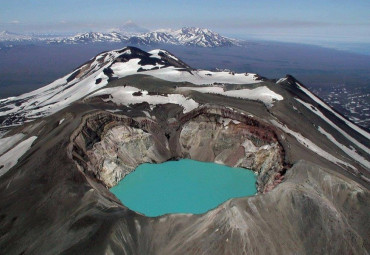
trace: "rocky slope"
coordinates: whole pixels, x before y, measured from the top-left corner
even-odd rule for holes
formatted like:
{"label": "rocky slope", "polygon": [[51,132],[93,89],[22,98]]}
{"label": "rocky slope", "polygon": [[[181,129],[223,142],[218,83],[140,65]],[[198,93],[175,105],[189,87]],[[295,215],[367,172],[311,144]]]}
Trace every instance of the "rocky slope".
{"label": "rocky slope", "polygon": [[[136,48],[125,48],[120,50],[102,53],[59,80],[37,91],[0,101],[1,131],[6,133],[0,138],[0,250],[6,254],[263,254],[368,254],[370,247],[368,237],[370,233],[369,223],[370,137],[368,133],[341,116],[290,75],[275,82],[248,73],[240,74],[195,70],[168,52],[159,50],[147,53]],[[258,194],[252,197],[232,199],[202,215],[172,214],[151,218],[127,209],[108,189],[143,162],[161,162],[179,158],[188,158],[250,168],[258,174]]]}

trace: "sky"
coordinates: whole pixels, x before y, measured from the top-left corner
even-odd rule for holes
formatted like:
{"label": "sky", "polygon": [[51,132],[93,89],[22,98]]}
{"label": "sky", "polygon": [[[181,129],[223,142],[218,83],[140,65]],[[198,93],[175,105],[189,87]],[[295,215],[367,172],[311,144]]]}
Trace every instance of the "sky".
{"label": "sky", "polygon": [[370,0],[303,0],[288,1],[284,0],[183,0],[93,0],[0,0],[0,30],[22,33],[71,33],[91,31],[108,31],[121,25],[130,20],[143,27],[150,29],[170,28],[174,29],[189,26],[208,28],[224,35],[244,39],[262,39],[308,43],[315,42],[328,43],[332,42],[355,43],[370,43]]}

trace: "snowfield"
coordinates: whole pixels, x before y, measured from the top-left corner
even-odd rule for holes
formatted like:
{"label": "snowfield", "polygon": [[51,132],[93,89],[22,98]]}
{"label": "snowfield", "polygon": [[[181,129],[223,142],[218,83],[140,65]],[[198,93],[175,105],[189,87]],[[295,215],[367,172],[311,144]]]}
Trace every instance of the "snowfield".
{"label": "snowfield", "polygon": [[0,157],[0,176],[4,175],[11,168],[15,165],[16,165],[18,161],[31,147],[33,143],[37,138],[37,136],[33,136],[23,141],[7,152]]}
{"label": "snowfield", "polygon": [[[180,105],[184,108],[183,112],[185,113],[197,108],[200,105],[192,99],[187,98],[182,95],[178,94],[168,94],[167,96],[157,95],[148,95],[148,91],[138,89],[138,88],[127,86],[125,87],[121,86],[117,87],[103,89],[93,94],[88,97],[89,98],[102,95],[108,95],[111,97],[108,99],[104,99],[105,102],[111,101],[118,105],[124,105],[128,106],[132,104],[136,104],[144,102],[147,102],[151,105],[164,104],[168,104],[168,103]],[[136,93],[140,92],[142,94],[136,96],[132,95],[136,92]]]}
{"label": "snowfield", "polygon": [[160,53],[165,54],[166,56],[171,58],[176,61],[181,61],[178,58],[168,52],[164,50],[158,49],[156,49],[148,52],[153,55],[150,57],[161,59]]}
{"label": "snowfield", "polygon": [[257,80],[257,76],[254,74],[237,73],[233,74],[229,72],[214,72],[203,70],[195,70],[190,73],[174,67],[169,67],[165,68],[162,68],[158,70],[152,70],[141,73],[150,75],[160,79],[169,81],[174,82],[189,82],[196,85],[208,85],[216,83],[241,84],[248,84],[259,83],[262,81]]}
{"label": "snowfield", "polygon": [[[143,66],[139,64],[141,59],[137,58],[130,60],[127,62],[114,63],[111,67],[114,73],[114,77],[121,78],[129,75],[140,74],[149,75],[164,80],[174,82],[189,82],[198,85],[207,85],[217,83],[242,84],[252,84],[261,82],[256,74],[246,73],[217,72],[213,72],[205,70],[194,70],[190,72],[186,71],[181,68],[177,68],[172,66],[163,68],[161,65],[151,66]],[[154,50],[149,52],[152,56],[150,57],[159,59],[162,57],[158,55],[161,52],[167,54],[165,55],[177,61],[179,61],[176,57],[162,50]],[[146,69],[151,68],[156,67],[160,69],[141,71],[143,72],[138,72],[139,68]]]}
{"label": "snowfield", "polygon": [[252,89],[243,89],[226,91],[221,87],[182,87],[177,89],[180,91],[193,90],[198,92],[216,94],[232,97],[245,99],[252,100],[257,100],[261,101],[266,105],[270,107],[272,106],[274,101],[278,101],[283,100],[282,96],[274,92],[265,86],[261,86],[263,87],[259,87]]}
{"label": "snowfield", "polygon": [[0,155],[1,155],[5,152],[11,148],[22,139],[25,135],[23,133],[19,133],[9,137],[3,138],[0,139]]}

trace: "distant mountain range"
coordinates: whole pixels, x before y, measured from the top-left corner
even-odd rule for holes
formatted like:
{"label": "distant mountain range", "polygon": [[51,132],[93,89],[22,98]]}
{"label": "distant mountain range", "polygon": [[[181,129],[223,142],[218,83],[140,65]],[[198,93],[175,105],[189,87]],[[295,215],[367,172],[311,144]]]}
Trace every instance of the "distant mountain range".
{"label": "distant mountain range", "polygon": [[24,35],[14,33],[7,31],[1,31],[0,34],[0,42],[6,42],[23,41],[29,41],[37,39],[32,36]]}
{"label": "distant mountain range", "polygon": [[132,28],[133,24],[127,24],[123,27],[119,28],[119,32],[115,31],[106,33],[96,32],[91,32],[81,33],[71,36],[48,36],[26,35],[18,34],[6,31],[0,32],[0,42],[43,42],[49,44],[78,44],[101,43],[124,43],[134,45],[140,45],[144,46],[164,44],[190,46],[205,47],[216,47],[239,46],[241,45],[241,41],[225,37],[208,29],[191,27],[187,27],[176,30],[160,30],[149,32],[133,32],[135,29],[127,29]]}

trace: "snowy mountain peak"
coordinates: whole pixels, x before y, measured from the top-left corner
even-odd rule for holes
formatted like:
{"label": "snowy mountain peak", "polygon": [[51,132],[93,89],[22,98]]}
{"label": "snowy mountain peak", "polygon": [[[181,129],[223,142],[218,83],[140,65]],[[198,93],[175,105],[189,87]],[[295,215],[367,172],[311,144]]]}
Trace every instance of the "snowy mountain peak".
{"label": "snowy mountain peak", "polygon": [[185,27],[178,30],[170,30],[162,29],[132,37],[128,40],[132,44],[143,45],[162,44],[183,45],[187,46],[208,47],[237,46],[241,44],[236,40],[224,37],[208,29],[205,29],[193,27],[189,28]]}
{"label": "snowy mountain peak", "polygon": [[239,45],[239,42],[237,40],[224,37],[219,34],[212,31],[208,29],[192,27],[184,27],[184,28],[177,30],[172,33],[176,39],[184,45],[195,46],[207,47],[211,47],[230,46]]}
{"label": "snowy mountain peak", "polygon": [[68,44],[84,44],[88,43],[107,42],[113,42],[118,43],[128,39],[127,38],[127,37],[117,32],[104,33],[96,32],[88,32],[84,33],[81,33],[71,37],[52,40],[49,41],[49,43]]}
{"label": "snowy mountain peak", "polygon": [[[260,80],[257,75],[246,73],[218,72],[213,72],[205,70],[195,70],[169,52],[164,50],[153,50],[149,52],[144,51],[135,47],[126,47],[121,49],[101,53],[70,73],[46,86],[34,91],[15,97],[4,99],[0,101],[0,123],[3,128],[20,125],[24,122],[52,114],[85,97],[90,94],[99,90],[106,86],[112,81],[131,75],[138,75],[142,74],[154,77],[160,79],[173,82],[188,82],[196,85],[229,84],[246,84],[259,83]],[[92,34],[87,34],[84,36],[89,36]]]}
{"label": "snowy mountain peak", "polygon": [[203,28],[191,27],[184,27],[177,31],[181,31],[183,33],[197,34],[208,33],[214,33],[208,29]]}
{"label": "snowy mountain peak", "polygon": [[[142,32],[134,32],[128,28],[121,28],[113,29],[112,32],[105,33],[99,32],[87,32],[81,33],[71,36],[64,36],[56,35],[52,36],[48,35],[32,35],[32,36],[17,34],[6,31],[0,32],[0,41],[7,42],[12,42],[16,41],[21,42],[33,41],[44,42],[50,44],[78,44],[101,43],[122,43],[130,45],[159,45],[164,44],[203,47],[213,47],[236,46],[240,46],[240,42],[236,40],[225,37],[208,29],[192,27],[186,27],[176,30],[166,29],[162,29],[150,32],[139,27],[135,29]],[[130,27],[135,26],[132,24],[128,24]]]}

